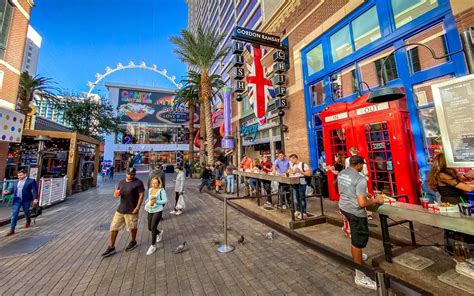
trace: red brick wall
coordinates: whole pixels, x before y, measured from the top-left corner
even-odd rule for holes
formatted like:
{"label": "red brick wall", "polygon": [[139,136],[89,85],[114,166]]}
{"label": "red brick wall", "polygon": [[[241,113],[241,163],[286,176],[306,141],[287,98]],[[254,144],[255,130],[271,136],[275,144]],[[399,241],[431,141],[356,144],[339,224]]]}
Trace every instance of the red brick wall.
{"label": "red brick wall", "polygon": [[[29,21],[19,10],[18,8],[13,8],[13,13],[10,28],[8,35],[7,46],[5,53],[4,60],[10,65],[16,69],[21,70],[22,61],[26,38]],[[15,104],[17,99],[18,86],[19,82],[19,75],[0,63],[0,71],[4,72],[3,86],[0,90],[0,98],[9,102]],[[0,179],[4,178],[6,166],[6,162],[8,151],[8,143],[0,143]],[[19,0],[19,3],[23,9],[27,11],[28,15],[31,11],[31,7],[26,0]]]}

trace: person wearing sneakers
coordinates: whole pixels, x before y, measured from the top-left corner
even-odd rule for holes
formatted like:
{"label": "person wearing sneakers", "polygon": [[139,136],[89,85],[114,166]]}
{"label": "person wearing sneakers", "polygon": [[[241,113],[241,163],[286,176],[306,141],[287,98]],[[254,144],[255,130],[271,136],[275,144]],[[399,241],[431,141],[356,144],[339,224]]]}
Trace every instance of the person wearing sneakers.
{"label": "person wearing sneakers", "polygon": [[157,177],[151,180],[151,186],[148,190],[148,197],[145,203],[145,207],[144,208],[147,213],[148,228],[151,233],[152,237],[152,241],[150,246],[146,254],[149,255],[153,254],[157,250],[156,243],[162,241],[163,231],[158,229],[158,225],[162,218],[163,211],[163,207],[167,201],[167,197],[166,192],[161,183],[161,179]]}
{"label": "person wearing sneakers", "polygon": [[[366,207],[378,204],[383,204],[383,195],[378,195],[373,198],[369,198],[367,194],[367,179],[359,173],[363,170],[365,162],[361,156],[355,155],[350,158],[350,167],[341,171],[338,175],[337,180],[340,197],[339,204],[340,210],[349,222],[351,231],[351,251],[354,263],[362,265],[364,257],[362,251],[368,243],[369,235],[368,221]],[[361,271],[356,269],[355,282],[358,285],[375,290],[377,287],[375,282]]]}
{"label": "person wearing sneakers", "polygon": [[293,184],[292,187],[294,201],[296,206],[295,213],[295,217],[299,219],[307,219],[307,212],[306,191],[307,183],[305,177],[311,176],[311,171],[308,165],[300,161],[299,160],[297,154],[292,154],[289,158],[291,164],[289,170],[290,176],[300,178],[299,184]]}
{"label": "person wearing sneakers", "polygon": [[179,196],[184,194],[184,189],[185,175],[182,167],[178,165],[177,170],[177,176],[175,182],[175,204],[174,209],[169,213],[171,214],[180,215],[183,213],[183,209],[178,207]]}
{"label": "person wearing sneakers", "polygon": [[101,255],[104,257],[108,257],[115,254],[115,244],[118,233],[126,225],[131,235],[131,240],[126,249],[126,251],[131,251],[137,247],[136,239],[139,213],[144,197],[144,193],[145,189],[142,181],[136,177],[136,172],[135,168],[129,168],[127,171],[126,178],[120,181],[114,193],[114,198],[120,198],[120,203],[113,217],[110,227],[110,238],[109,245],[105,252]]}
{"label": "person wearing sneakers", "polygon": [[25,228],[29,228],[31,223],[31,219],[29,215],[30,207],[32,200],[35,205],[38,203],[37,194],[37,184],[35,180],[31,178],[27,177],[26,173],[23,169],[17,172],[18,182],[14,187],[12,193],[8,189],[4,190],[4,194],[13,194],[12,213],[10,225],[10,230],[6,236],[10,236],[15,234],[15,230],[19,215],[20,207],[22,207],[26,218]]}

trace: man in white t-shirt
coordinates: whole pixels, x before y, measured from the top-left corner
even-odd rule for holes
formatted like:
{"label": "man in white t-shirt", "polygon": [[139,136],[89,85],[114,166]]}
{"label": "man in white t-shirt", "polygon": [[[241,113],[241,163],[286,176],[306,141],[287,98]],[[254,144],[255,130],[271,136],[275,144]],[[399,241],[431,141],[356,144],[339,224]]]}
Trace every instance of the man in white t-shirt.
{"label": "man in white t-shirt", "polygon": [[296,184],[292,185],[293,194],[294,200],[296,207],[295,216],[300,219],[306,219],[307,217],[306,187],[307,185],[306,181],[304,177],[311,175],[311,171],[308,165],[300,161],[295,153],[289,156],[290,160],[290,165],[289,172],[290,176],[295,177],[300,177],[300,184]]}
{"label": "man in white t-shirt", "polygon": [[[368,180],[368,170],[367,165],[365,162],[363,165],[362,171],[359,173],[362,175]],[[353,156],[358,155],[358,151],[359,152],[357,148],[353,146],[353,147],[350,148],[350,152],[351,156]],[[345,159],[345,169],[349,168],[350,166],[350,157],[349,157]]]}

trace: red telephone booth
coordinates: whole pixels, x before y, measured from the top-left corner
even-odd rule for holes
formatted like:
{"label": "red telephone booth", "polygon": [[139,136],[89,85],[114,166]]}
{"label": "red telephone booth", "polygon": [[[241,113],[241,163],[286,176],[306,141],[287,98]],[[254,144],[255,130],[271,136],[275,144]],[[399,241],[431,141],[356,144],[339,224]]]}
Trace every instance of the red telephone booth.
{"label": "red telephone booth", "polygon": [[[389,195],[407,195],[409,203],[416,203],[418,199],[419,181],[414,148],[412,141],[411,127],[405,99],[377,104],[366,103],[368,93],[350,103],[339,103],[331,105],[321,113],[323,125],[324,148],[328,165],[333,165],[338,152],[343,151],[349,156],[349,149],[354,146],[359,150],[359,154],[366,160],[369,174],[368,186],[371,193],[375,190],[380,190]],[[330,199],[339,200],[335,182],[335,175],[329,172],[328,177]]]}

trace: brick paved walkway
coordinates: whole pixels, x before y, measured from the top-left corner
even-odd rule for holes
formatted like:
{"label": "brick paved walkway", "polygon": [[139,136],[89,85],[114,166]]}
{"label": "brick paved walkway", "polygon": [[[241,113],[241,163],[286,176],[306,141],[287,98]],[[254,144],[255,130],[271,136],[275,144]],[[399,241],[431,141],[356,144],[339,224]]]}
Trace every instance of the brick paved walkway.
{"label": "brick paved walkway", "polygon": [[[198,195],[196,180],[186,181],[187,211],[179,217],[169,216],[167,208],[160,228],[166,232],[156,254],[149,256],[145,255],[150,242],[150,235],[145,226],[145,218],[142,211],[138,237],[139,247],[131,252],[123,252],[129,238],[128,233],[124,232],[119,235],[117,246],[118,253],[110,258],[102,259],[100,255],[107,247],[108,227],[117,202],[112,197],[112,183],[74,196],[64,203],[47,210],[32,229],[23,230],[20,221],[19,234],[10,238],[4,238],[7,227],[0,228],[0,247],[24,237],[50,233],[59,234],[56,238],[34,253],[11,258],[0,258],[0,295],[21,295],[26,294],[49,295],[91,294],[102,295],[309,295],[357,295],[373,293],[369,290],[356,287],[353,281],[353,272],[330,259],[310,250],[280,234],[274,241],[266,240],[262,234],[269,232],[269,228],[245,216],[229,207],[230,232],[229,241],[238,248],[230,254],[217,254],[213,239],[222,239],[222,202],[205,194]],[[184,241],[190,246],[187,252],[176,255],[172,252],[177,245]],[[237,239],[242,232],[246,238],[246,245],[237,245]]]}

